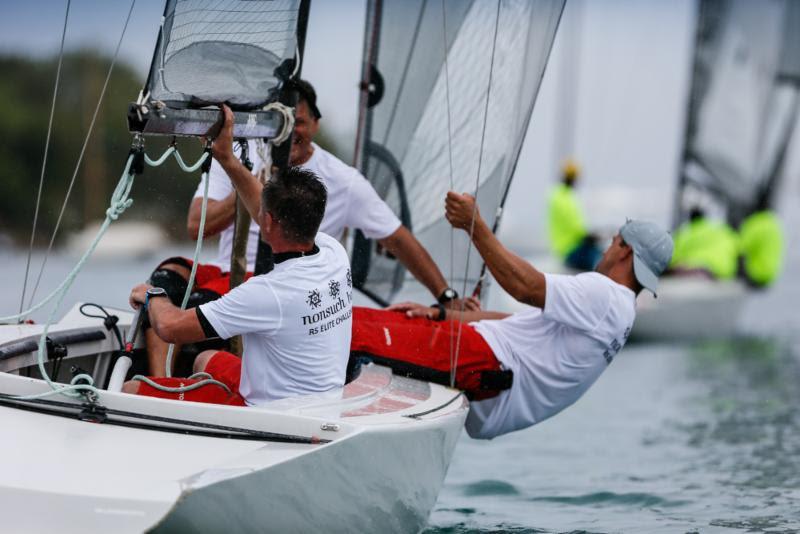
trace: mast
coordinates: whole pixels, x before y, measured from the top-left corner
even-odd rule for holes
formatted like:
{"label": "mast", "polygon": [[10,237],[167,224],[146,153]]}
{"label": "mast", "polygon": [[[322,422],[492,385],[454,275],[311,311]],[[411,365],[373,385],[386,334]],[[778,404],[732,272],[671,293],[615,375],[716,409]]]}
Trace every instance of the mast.
{"label": "mast", "polygon": [[691,143],[696,127],[696,119],[699,96],[699,88],[704,72],[703,65],[697,56],[697,51],[707,32],[708,4],[702,1],[698,4],[694,41],[695,45],[692,60],[690,88],[687,98],[688,102],[684,128],[683,146],[681,153],[681,162],[676,190],[673,201],[672,229],[676,228],[686,219],[686,210],[683,204],[683,195],[689,181],[686,170],[686,164],[691,158]]}

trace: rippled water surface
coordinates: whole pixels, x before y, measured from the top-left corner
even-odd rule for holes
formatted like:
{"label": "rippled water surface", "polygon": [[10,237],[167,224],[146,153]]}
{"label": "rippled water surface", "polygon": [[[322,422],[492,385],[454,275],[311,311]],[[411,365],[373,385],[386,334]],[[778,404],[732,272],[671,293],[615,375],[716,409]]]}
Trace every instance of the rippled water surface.
{"label": "rippled water surface", "polygon": [[542,425],[489,442],[461,441],[427,532],[509,531],[514,532],[799,532],[800,522],[800,421],[795,408],[800,405],[800,350],[788,342],[771,339],[742,339],[683,346],[641,345],[627,347],[601,379],[578,404]]}
{"label": "rippled water surface", "polygon": [[[788,276],[770,292],[750,297],[742,323],[746,337],[694,343],[678,341],[663,344],[631,345],[625,348],[595,385],[576,405],[538,426],[488,442],[470,440],[463,434],[426,533],[495,532],[613,532],[700,533],[735,532],[800,533],[800,345],[800,315],[795,308],[800,299],[800,285]],[[79,296],[123,307],[130,285],[146,276],[156,258],[100,261],[88,265],[67,298],[68,304]],[[5,276],[2,289],[14,298],[3,299],[2,314],[16,312],[24,262],[20,252],[0,251]],[[54,276],[46,278],[38,294],[43,296],[56,286],[75,259],[57,254],[49,264]]]}

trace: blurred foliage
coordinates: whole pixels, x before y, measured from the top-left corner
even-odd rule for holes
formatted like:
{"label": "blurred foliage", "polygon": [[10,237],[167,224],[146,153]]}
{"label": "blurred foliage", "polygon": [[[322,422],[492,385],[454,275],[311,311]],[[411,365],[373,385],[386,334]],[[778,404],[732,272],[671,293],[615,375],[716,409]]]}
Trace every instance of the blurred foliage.
{"label": "blurred foliage", "polygon": [[[57,58],[38,60],[13,56],[0,56],[0,100],[6,103],[0,118],[0,212],[0,234],[6,233],[19,244],[28,244],[33,221],[53,90],[57,67]],[[110,64],[110,58],[89,49],[66,54],[63,61],[37,226],[36,241],[39,246],[48,242],[56,223]],[[115,66],[61,223],[57,241],[92,221],[103,219],[110,197],[123,169],[131,142],[126,121],[127,104],[136,98],[144,80],[133,68],[118,61]],[[175,239],[186,239],[185,218],[189,203],[197,186],[199,175],[185,175],[171,159],[159,168],[146,167],[145,173],[137,178],[131,195],[135,204],[122,216],[127,220],[149,220],[157,222]],[[178,141],[179,149],[186,162],[193,162],[201,154],[202,146],[197,140],[183,138]],[[147,138],[147,152],[153,157],[159,156],[168,145],[169,138]],[[322,133],[316,141],[330,150],[334,144]]]}

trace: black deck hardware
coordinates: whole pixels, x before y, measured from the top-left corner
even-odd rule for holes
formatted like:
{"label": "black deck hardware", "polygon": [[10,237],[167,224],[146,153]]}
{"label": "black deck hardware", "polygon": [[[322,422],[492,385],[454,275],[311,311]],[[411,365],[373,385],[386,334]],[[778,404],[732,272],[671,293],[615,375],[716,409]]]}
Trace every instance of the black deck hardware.
{"label": "black deck hardware", "polygon": [[[49,334],[48,338],[53,345],[59,345],[67,347],[73,344],[83,343],[102,340],[106,338],[106,333],[93,327],[63,332],[57,332]],[[0,348],[0,361],[9,359],[16,356],[37,351],[40,335],[35,335],[24,339],[4,344]]]}

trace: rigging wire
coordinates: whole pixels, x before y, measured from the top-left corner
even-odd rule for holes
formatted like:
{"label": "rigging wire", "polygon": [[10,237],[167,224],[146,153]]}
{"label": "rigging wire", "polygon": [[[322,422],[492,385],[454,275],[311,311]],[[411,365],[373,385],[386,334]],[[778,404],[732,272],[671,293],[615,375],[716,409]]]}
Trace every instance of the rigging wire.
{"label": "rigging wire", "polygon": [[[449,70],[448,61],[449,51],[447,39],[447,32],[446,9],[445,0],[441,1],[442,12],[444,65],[445,81],[446,112],[447,118],[447,139],[449,171],[449,187],[451,191],[454,188],[452,154],[452,141],[451,108],[449,86]],[[449,355],[450,377],[450,386],[454,388],[456,374],[453,339],[453,333],[455,326],[452,321],[449,321]],[[450,254],[450,261],[449,284],[455,277],[455,267],[453,259],[455,255],[455,251],[454,238],[455,230],[451,225],[449,234]]]}
{"label": "rigging wire", "polygon": [[[486,128],[488,121],[488,114],[495,60],[495,54],[498,34],[499,20],[501,5],[501,0],[497,0],[497,5],[489,73],[485,103],[484,116],[478,160],[478,167],[476,175],[475,191],[475,195],[469,231],[469,239],[466,256],[465,273],[462,288],[462,295],[466,294],[467,280],[469,271],[470,255],[472,248],[472,240],[474,232],[474,228],[478,207],[478,193],[480,185],[480,176],[483,157]],[[457,368],[458,357],[460,350],[460,344],[463,327],[463,321],[459,321],[456,339],[456,345],[453,368],[453,374]],[[462,300],[459,312],[463,315],[465,307],[465,302],[462,296]]]}
{"label": "rigging wire", "polygon": [[46,265],[67,206],[70,195],[74,185],[90,138],[112,73],[134,8],[136,0],[131,0],[131,2],[123,28],[119,39],[100,94],[80,153],[69,185],[54,229],[31,295],[29,302],[29,308],[33,302],[44,272]]}
{"label": "rigging wire", "polygon": [[48,153],[51,136],[54,114],[60,80],[60,76],[63,62],[65,38],[70,8],[71,0],[67,0],[67,3],[62,31],[61,41],[57,68],[47,132],[44,152],[37,195],[33,222],[22,291],[19,313],[23,311],[32,254],[41,201],[41,197]]}

